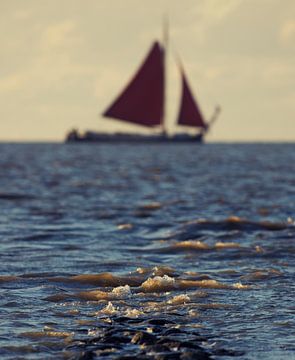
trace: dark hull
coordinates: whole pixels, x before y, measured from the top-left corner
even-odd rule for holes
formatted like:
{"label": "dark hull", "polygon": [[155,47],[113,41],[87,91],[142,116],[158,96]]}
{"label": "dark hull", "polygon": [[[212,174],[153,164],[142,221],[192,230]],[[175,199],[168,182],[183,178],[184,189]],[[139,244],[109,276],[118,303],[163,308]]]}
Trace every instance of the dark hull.
{"label": "dark hull", "polygon": [[67,135],[66,140],[67,143],[203,143],[203,134],[192,135],[184,134],[180,134],[172,136],[162,135],[149,135],[127,134],[107,134],[103,133],[87,132],[82,135],[74,131],[72,131]]}

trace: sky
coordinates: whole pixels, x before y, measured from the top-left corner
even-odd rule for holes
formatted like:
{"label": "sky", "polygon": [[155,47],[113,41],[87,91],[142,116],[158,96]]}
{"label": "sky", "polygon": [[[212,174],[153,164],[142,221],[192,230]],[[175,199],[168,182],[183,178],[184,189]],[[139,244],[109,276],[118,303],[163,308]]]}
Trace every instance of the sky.
{"label": "sky", "polygon": [[175,53],[180,56],[191,86],[205,117],[209,119],[216,104],[222,106],[222,113],[208,136],[208,141],[295,141],[295,0],[55,0],[0,0],[0,141],[62,141],[70,128],[110,131],[115,130],[138,131],[135,127],[101,117],[101,113],[106,109],[134,74],[155,39],[162,39],[163,15],[169,17],[169,45],[167,93],[167,124],[173,132],[180,95],[180,79],[174,59]]}

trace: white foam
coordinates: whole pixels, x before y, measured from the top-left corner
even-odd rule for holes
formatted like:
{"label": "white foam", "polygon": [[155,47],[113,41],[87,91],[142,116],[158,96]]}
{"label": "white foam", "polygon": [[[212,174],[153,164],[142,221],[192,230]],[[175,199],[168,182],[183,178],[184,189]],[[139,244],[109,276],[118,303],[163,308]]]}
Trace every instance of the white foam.
{"label": "white foam", "polygon": [[180,294],[180,295],[175,296],[167,302],[168,304],[177,305],[184,304],[191,301],[190,297],[188,295],[184,294]]}
{"label": "white foam", "polygon": [[110,315],[114,314],[118,312],[117,308],[115,307],[114,306],[111,302],[108,302],[108,303],[105,308],[102,309],[101,312],[102,313]]}
{"label": "white foam", "polygon": [[156,276],[152,278],[148,278],[141,286],[146,290],[151,291],[167,291],[167,289],[173,288],[176,286],[176,282],[174,278],[167,276],[169,275],[164,275],[163,277],[159,276]]}
{"label": "white foam", "polygon": [[117,297],[127,297],[131,295],[131,290],[129,285],[124,285],[126,286],[121,286],[113,288],[112,293],[114,295]]}

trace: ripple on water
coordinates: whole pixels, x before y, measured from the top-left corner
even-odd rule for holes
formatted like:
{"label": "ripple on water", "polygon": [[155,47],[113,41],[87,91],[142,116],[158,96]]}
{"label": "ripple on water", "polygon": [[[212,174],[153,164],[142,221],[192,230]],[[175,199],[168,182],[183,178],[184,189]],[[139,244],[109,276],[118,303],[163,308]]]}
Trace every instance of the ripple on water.
{"label": "ripple on water", "polygon": [[193,149],[196,156],[192,156],[192,146],[138,146],[118,145],[78,146],[50,144],[11,145],[1,144],[0,200],[1,282],[0,313],[4,320],[0,332],[1,358],[44,358],[61,356],[65,359],[125,358],[152,359],[205,359],[235,356],[252,359],[258,355],[289,360],[294,352],[292,331],[294,327],[292,302],[294,297],[294,226],[293,169],[294,145],[253,145],[210,144]]}

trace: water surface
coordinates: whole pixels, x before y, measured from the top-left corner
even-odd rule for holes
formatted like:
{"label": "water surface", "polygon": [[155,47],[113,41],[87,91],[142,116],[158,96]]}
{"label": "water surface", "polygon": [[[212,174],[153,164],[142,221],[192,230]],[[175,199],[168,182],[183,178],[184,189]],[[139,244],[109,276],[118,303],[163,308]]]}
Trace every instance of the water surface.
{"label": "water surface", "polygon": [[261,359],[289,359],[295,357],[294,334],[294,269],[295,145],[291,144],[160,144],[154,145],[100,144],[0,144],[0,257],[1,309],[0,352],[3,359],[27,358],[32,359],[56,358],[67,359],[123,358],[168,359],[210,358],[215,359]]}

